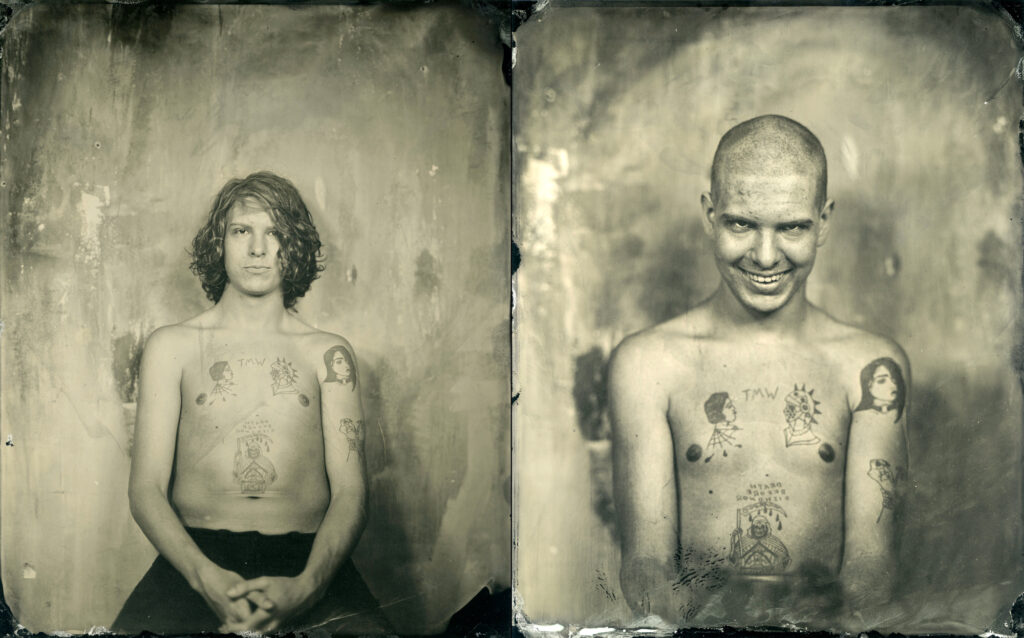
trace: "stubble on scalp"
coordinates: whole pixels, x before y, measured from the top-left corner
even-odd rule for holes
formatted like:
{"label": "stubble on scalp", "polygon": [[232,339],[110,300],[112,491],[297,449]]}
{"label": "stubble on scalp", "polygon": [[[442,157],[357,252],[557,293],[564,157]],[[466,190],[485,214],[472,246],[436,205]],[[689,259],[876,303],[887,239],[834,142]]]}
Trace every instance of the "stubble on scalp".
{"label": "stubble on scalp", "polygon": [[808,176],[816,181],[816,207],[820,209],[825,203],[827,184],[827,165],[824,150],[819,140],[810,130],[794,120],[778,115],[764,115],[743,122],[730,129],[722,138],[715,153],[711,171],[711,196],[716,205],[721,206],[721,196],[728,191],[724,187],[730,175],[753,175],[772,178],[796,176]]}

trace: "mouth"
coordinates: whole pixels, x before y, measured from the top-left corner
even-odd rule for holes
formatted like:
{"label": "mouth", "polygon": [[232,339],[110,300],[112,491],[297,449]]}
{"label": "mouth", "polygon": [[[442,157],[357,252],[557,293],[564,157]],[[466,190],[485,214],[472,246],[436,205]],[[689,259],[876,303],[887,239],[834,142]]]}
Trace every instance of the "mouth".
{"label": "mouth", "polygon": [[270,266],[248,266],[243,268],[247,271],[256,273],[263,272],[270,270]]}
{"label": "mouth", "polygon": [[786,270],[770,274],[760,274],[749,271],[742,268],[739,268],[746,278],[756,284],[763,285],[771,285],[777,283],[782,280],[784,276],[791,272],[791,268]]}

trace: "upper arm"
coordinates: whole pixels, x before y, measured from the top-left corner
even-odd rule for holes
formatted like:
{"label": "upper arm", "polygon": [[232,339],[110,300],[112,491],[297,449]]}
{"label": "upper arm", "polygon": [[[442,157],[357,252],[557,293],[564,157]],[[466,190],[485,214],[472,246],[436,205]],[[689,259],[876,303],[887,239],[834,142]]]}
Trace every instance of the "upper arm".
{"label": "upper arm", "polygon": [[663,559],[672,555],[676,548],[678,524],[673,445],[667,417],[667,395],[656,371],[657,367],[645,349],[628,339],[616,349],[609,364],[608,385],[612,429],[614,494],[624,557],[655,557]]}
{"label": "upper arm", "polygon": [[845,513],[845,562],[861,559],[893,559],[895,551],[895,518],[900,512],[899,503],[906,481],[908,465],[906,439],[906,425],[910,396],[910,365],[905,353],[897,344],[887,341],[873,352],[865,352],[854,368],[857,376],[847,455]]}
{"label": "upper arm", "polygon": [[136,422],[132,455],[130,486],[132,492],[141,487],[154,486],[166,494],[173,464],[181,402],[180,390],[183,354],[179,338],[174,328],[166,327],[157,330],[149,338],[144,348],[139,371],[139,390]]}
{"label": "upper arm", "polygon": [[343,490],[349,495],[354,489],[361,497],[365,495],[364,431],[365,427],[360,395],[361,379],[354,350],[348,341],[336,335],[330,335],[319,340],[314,354],[317,358],[318,379],[320,387],[322,427],[324,442],[326,468],[333,498]]}

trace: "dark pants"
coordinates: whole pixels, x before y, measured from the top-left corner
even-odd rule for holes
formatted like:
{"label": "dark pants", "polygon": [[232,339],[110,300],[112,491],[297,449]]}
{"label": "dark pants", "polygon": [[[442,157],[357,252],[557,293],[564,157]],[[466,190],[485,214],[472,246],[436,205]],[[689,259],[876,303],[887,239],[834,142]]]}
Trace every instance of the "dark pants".
{"label": "dark pants", "polygon": [[[215,632],[222,623],[202,597],[168,561],[159,556],[128,598],[113,625],[113,632],[135,634],[145,631],[164,634]],[[237,573],[247,580],[262,576],[296,576],[304,569],[313,543],[314,534],[291,533],[280,535],[264,535],[257,532],[237,532],[191,528],[185,528],[204,555],[220,567]],[[389,633],[391,628],[351,560],[342,564],[321,600],[308,611],[288,621],[282,629],[319,629],[332,634],[372,634]]]}

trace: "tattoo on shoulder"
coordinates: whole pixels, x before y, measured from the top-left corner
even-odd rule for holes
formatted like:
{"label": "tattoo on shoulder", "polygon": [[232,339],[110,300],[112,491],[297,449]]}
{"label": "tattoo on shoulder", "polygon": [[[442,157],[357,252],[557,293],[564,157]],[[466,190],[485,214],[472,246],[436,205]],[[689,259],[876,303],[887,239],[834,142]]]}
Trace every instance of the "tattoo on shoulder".
{"label": "tattoo on shoulder", "polygon": [[[708,454],[704,462],[709,462],[714,456],[717,451],[721,451],[723,458],[728,456],[728,447],[742,447],[742,445],[736,442],[736,432],[742,429],[736,425],[737,411],[734,403],[727,392],[715,392],[704,402],[704,411],[709,422],[714,426],[707,445]],[[702,451],[699,445],[694,444],[687,450],[686,457],[691,462],[695,461],[701,457]]]}
{"label": "tattoo on shoulder", "polygon": [[794,385],[794,389],[785,396],[784,417],[788,425],[784,429],[786,447],[798,445],[814,445],[819,443],[820,439],[811,428],[817,424],[816,416],[821,414],[817,407],[821,404],[813,397],[814,389],[807,390],[805,385],[798,386]]}
{"label": "tattoo on shoulder", "polygon": [[212,405],[218,401],[226,402],[229,397],[237,396],[233,390],[235,386],[233,379],[233,371],[230,365],[227,361],[217,361],[208,370],[210,376],[214,384],[208,396],[206,393],[201,393],[197,396],[195,401],[197,405]]}
{"label": "tattoo on shoulder", "polygon": [[894,422],[899,421],[902,416],[905,405],[906,395],[906,385],[901,368],[894,360],[888,357],[881,357],[869,363],[860,373],[861,395],[861,400],[854,412],[872,411],[882,414],[891,414]]}
{"label": "tattoo on shoulder", "polygon": [[351,351],[343,345],[336,345],[325,351],[323,357],[327,372],[324,382],[332,382],[342,384],[351,384],[351,390],[355,391],[357,383],[356,367]]}
{"label": "tattoo on shoulder", "polygon": [[[789,517],[781,503],[789,499],[781,482],[751,483],[745,493],[737,496],[738,501],[748,503],[736,509],[736,526],[730,537],[729,561],[741,574],[762,575],[782,573],[791,563],[790,555],[785,545],[772,529],[774,520],[776,531],[783,531],[782,519]],[[746,518],[747,528],[742,527]]]}
{"label": "tattoo on shoulder", "polygon": [[867,473],[880,487],[882,495],[882,505],[875,523],[879,523],[886,510],[894,511],[897,504],[897,483],[905,477],[905,469],[898,466],[893,468],[887,460],[881,459],[871,459],[869,463],[869,469]]}
{"label": "tattoo on shoulder", "polygon": [[362,445],[364,436],[364,432],[363,428],[364,422],[362,419],[356,420],[349,418],[342,418],[338,429],[345,435],[349,447],[346,459],[350,458],[351,455],[354,451],[360,459],[363,453],[363,449]]}

